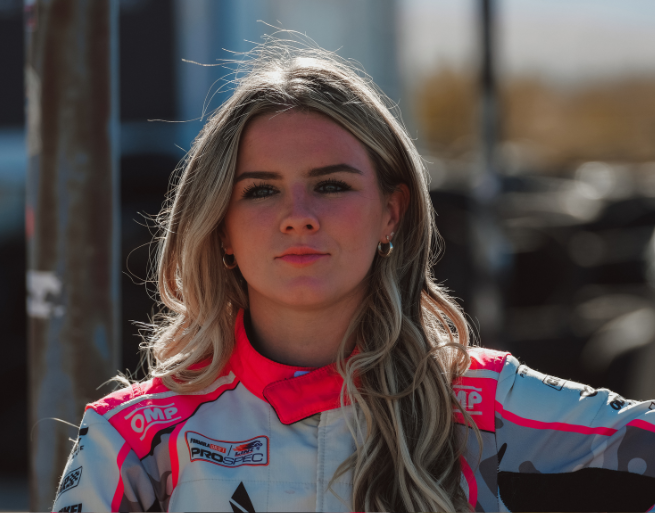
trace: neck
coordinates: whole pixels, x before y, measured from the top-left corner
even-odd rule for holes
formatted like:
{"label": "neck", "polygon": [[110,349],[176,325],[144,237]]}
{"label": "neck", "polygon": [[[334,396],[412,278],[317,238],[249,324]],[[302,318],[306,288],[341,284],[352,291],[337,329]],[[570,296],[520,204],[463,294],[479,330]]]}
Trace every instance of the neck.
{"label": "neck", "polygon": [[[362,301],[360,297],[353,297],[335,304],[314,309],[301,309],[279,304],[272,304],[255,295],[250,295],[251,344],[259,353],[273,361],[288,365],[303,367],[323,367],[336,361],[339,347],[351,321]],[[345,355],[350,354],[355,347],[355,337],[350,337],[346,344]]]}

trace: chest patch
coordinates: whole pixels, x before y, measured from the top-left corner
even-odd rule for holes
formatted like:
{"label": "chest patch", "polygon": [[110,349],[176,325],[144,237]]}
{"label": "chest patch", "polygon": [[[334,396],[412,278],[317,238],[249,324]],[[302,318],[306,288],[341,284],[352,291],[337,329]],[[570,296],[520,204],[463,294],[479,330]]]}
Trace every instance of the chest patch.
{"label": "chest patch", "polygon": [[268,465],[269,459],[269,440],[267,436],[260,436],[243,441],[232,441],[216,440],[193,431],[185,431],[185,437],[191,461],[204,461],[226,467],[238,467],[243,465],[258,466]]}

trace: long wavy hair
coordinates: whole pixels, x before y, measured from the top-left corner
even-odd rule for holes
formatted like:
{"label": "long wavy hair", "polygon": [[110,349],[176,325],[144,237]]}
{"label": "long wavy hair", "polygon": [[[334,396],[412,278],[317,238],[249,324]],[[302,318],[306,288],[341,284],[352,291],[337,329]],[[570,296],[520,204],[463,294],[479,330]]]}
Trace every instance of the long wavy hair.
{"label": "long wavy hair", "polygon": [[[220,263],[222,255],[219,232],[231,198],[240,138],[248,122],[262,113],[299,109],[321,113],[350,132],[363,144],[373,161],[382,194],[388,194],[404,183],[411,197],[394,237],[394,250],[390,258],[375,257],[369,273],[367,295],[352,320],[340,347],[337,367],[344,378],[342,404],[356,404],[358,412],[350,423],[356,446],[355,452],[340,466],[335,477],[353,470],[352,508],[356,511],[459,511],[470,510],[460,484],[461,473],[459,461],[464,441],[458,437],[453,422],[454,409],[459,407],[451,385],[468,368],[469,329],[459,307],[433,279],[430,273],[440,247],[428,187],[428,176],[416,148],[395,115],[390,101],[360,69],[324,50],[302,48],[276,40],[257,47],[237,72],[232,96],[214,112],[201,131],[175,178],[169,202],[157,218],[163,231],[159,240],[156,274],[157,287],[165,312],[159,315],[147,344],[150,375],[161,377],[168,388],[184,394],[208,387],[228,361],[234,346],[234,324],[237,311],[248,308],[247,287],[238,269],[230,271]],[[354,335],[359,352],[347,360],[344,353],[347,340]],[[204,366],[193,365],[205,360],[212,362]]]}

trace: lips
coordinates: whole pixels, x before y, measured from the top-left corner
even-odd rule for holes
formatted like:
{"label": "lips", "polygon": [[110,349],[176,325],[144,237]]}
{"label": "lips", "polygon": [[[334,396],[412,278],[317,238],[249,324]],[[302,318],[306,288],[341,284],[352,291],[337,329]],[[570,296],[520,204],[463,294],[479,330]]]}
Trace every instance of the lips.
{"label": "lips", "polygon": [[303,266],[312,264],[328,257],[329,253],[322,252],[310,247],[294,247],[288,249],[275,258],[285,262],[297,266]]}

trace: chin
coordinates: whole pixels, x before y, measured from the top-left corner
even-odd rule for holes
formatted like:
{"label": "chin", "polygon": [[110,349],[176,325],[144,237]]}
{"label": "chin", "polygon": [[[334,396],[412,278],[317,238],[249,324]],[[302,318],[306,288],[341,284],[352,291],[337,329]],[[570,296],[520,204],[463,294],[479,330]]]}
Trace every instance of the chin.
{"label": "chin", "polygon": [[255,288],[249,285],[249,294],[256,294],[267,301],[283,305],[288,308],[296,308],[300,310],[311,310],[330,307],[344,301],[348,301],[354,296],[361,297],[361,286],[351,287],[341,281],[336,280],[334,276],[330,279],[324,275],[320,277],[307,277],[288,279],[278,279],[267,282],[265,287]]}
{"label": "chin", "polygon": [[280,302],[285,304],[303,309],[311,309],[328,305],[335,301],[335,295],[328,293],[324,290],[308,289],[304,288],[299,290],[290,290],[283,294],[279,295]]}

